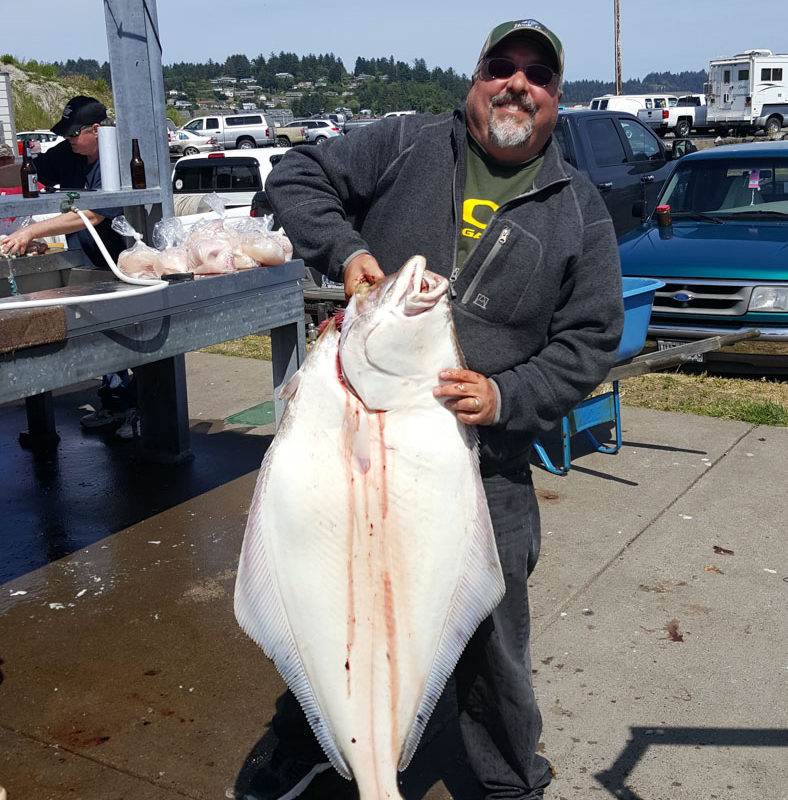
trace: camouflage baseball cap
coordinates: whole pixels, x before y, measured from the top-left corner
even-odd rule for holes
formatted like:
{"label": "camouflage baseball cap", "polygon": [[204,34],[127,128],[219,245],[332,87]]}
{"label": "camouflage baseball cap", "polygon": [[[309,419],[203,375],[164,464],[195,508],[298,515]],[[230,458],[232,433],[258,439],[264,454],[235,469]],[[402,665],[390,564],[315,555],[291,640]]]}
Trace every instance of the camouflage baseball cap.
{"label": "camouflage baseball cap", "polygon": [[535,19],[523,19],[525,20],[512,21],[501,23],[493,29],[487,38],[480,53],[478,61],[482,60],[498,45],[506,38],[515,34],[529,36],[540,41],[554,57],[554,62],[551,66],[561,77],[563,73],[564,63],[564,52],[560,41],[554,33]]}

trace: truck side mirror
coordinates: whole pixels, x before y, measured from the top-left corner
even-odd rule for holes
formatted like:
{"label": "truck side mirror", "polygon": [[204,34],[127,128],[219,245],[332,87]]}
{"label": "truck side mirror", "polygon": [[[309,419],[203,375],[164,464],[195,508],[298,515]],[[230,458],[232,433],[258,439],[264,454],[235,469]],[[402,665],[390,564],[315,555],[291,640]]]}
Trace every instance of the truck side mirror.
{"label": "truck side mirror", "polygon": [[677,160],[686,155],[693,152],[697,152],[697,148],[692,140],[685,138],[683,139],[676,139],[673,144],[672,151],[672,160]]}

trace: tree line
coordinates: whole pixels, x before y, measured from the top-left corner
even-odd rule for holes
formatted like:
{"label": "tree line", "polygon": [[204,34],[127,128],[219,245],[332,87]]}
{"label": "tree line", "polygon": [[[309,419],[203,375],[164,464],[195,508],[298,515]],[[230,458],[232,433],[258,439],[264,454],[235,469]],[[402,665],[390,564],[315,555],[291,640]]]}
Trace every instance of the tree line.
{"label": "tree line", "polygon": [[[416,59],[410,64],[389,58],[356,58],[352,73],[347,70],[341,59],[332,54],[300,56],[294,53],[272,53],[267,56],[260,55],[252,59],[242,54],[231,55],[223,62],[209,61],[205,63],[181,62],[163,66],[164,91],[176,90],[192,102],[213,97],[215,88],[209,81],[218,77],[249,78],[268,96],[277,96],[299,83],[310,82],[313,88],[301,91],[302,97],[291,102],[292,111],[298,116],[330,110],[338,106],[347,106],[354,110],[369,109],[374,114],[410,109],[436,113],[460,106],[470,87],[470,77],[456,73],[453,69],[429,68],[423,59]],[[625,80],[622,87],[625,94],[642,94],[654,92],[688,93],[701,91],[708,74],[705,70],[679,72],[652,72],[641,78]],[[587,104],[595,96],[615,93],[615,83],[596,80],[564,81],[563,100],[565,105]],[[110,82],[109,64],[82,58],[53,63],[60,76],[77,74]],[[347,90],[352,91],[350,98],[341,96]]]}

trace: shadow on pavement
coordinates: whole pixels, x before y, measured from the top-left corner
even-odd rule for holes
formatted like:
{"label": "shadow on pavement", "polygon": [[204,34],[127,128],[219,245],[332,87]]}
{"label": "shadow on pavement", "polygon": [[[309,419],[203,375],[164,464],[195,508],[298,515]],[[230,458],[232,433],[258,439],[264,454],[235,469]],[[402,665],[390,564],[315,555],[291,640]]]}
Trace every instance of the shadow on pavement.
{"label": "shadow on pavement", "polygon": [[54,397],[59,445],[50,451],[34,451],[21,448],[17,435],[27,428],[24,402],[0,407],[0,461],[3,467],[3,479],[0,483],[0,517],[5,535],[0,538],[0,583],[7,582],[196,496],[258,469],[272,436],[243,436],[241,430],[208,434],[199,432],[212,426],[199,423],[191,429],[191,445],[195,458],[186,463],[175,465],[149,463],[137,456],[136,442],[119,439],[110,427],[86,432],[78,423],[87,406],[97,402],[96,383],[86,383]]}
{"label": "shadow on pavement", "polygon": [[649,748],[666,745],[688,746],[698,748],[703,746],[726,747],[750,747],[755,748],[788,746],[788,729],[767,729],[679,727],[632,727],[628,743],[610,769],[596,774],[595,778],[614,797],[623,800],[648,800],[626,786],[625,782]]}
{"label": "shadow on pavement", "polygon": [[[453,703],[454,683],[450,680],[428,724],[421,742],[410,765],[399,777],[400,791],[405,800],[422,800],[428,797],[432,788],[441,782],[453,800],[482,800],[483,795],[475,777],[468,766]],[[258,773],[267,762],[276,745],[276,734],[269,729],[248,755],[236,781],[234,789],[236,797],[243,797],[248,791],[253,798]],[[358,800],[359,795],[355,783],[346,781],[332,768],[318,775],[299,797],[303,800]],[[284,699],[284,694],[277,699],[277,709],[281,709]]]}

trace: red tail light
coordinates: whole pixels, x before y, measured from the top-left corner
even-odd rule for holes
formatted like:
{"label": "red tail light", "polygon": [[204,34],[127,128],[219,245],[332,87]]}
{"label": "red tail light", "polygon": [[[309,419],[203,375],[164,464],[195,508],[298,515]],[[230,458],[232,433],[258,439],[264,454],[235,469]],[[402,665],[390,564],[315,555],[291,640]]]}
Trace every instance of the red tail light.
{"label": "red tail light", "polygon": [[668,119],[669,113],[667,109],[663,109],[662,114],[662,119]]}
{"label": "red tail light", "polygon": [[213,152],[208,154],[208,158],[224,158],[224,153],[222,152]]}
{"label": "red tail light", "polygon": [[331,128],[330,129],[335,132],[339,132],[339,128],[335,126],[331,126]]}
{"label": "red tail light", "polygon": [[253,206],[251,207],[250,208],[250,216],[253,217],[257,217],[257,212],[254,206]]}

